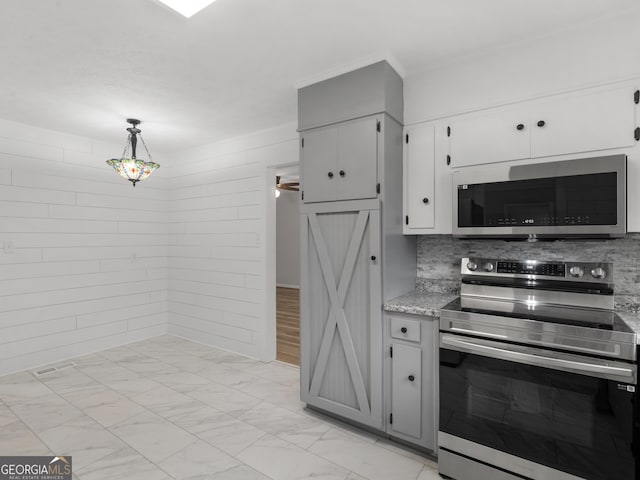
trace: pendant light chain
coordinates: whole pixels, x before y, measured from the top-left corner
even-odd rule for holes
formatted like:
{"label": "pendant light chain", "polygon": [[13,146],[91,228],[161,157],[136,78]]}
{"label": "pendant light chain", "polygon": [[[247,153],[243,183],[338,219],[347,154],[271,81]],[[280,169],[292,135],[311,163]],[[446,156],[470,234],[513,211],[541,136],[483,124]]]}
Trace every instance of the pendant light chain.
{"label": "pendant light chain", "polygon": [[129,149],[131,140],[131,134],[129,134],[124,148],[122,153],[121,158],[126,158],[128,157],[127,153]]}
{"label": "pendant light chain", "polygon": [[152,161],[152,157],[148,149],[145,141],[141,134],[141,133],[137,135],[140,139],[143,145],[148,156],[150,161]]}

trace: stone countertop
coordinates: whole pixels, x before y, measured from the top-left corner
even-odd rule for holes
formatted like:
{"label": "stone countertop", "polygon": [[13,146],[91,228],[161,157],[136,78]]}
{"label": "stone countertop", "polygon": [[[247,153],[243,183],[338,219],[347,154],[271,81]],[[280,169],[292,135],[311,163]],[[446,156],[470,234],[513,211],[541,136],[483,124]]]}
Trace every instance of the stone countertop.
{"label": "stone countertop", "polygon": [[439,318],[440,314],[440,309],[459,296],[452,293],[432,293],[418,290],[413,291],[390,300],[384,304],[384,311],[430,316]]}
{"label": "stone countertop", "polygon": [[616,312],[625,323],[637,334],[637,338],[636,342],[640,344],[640,314],[636,313],[624,312]]}

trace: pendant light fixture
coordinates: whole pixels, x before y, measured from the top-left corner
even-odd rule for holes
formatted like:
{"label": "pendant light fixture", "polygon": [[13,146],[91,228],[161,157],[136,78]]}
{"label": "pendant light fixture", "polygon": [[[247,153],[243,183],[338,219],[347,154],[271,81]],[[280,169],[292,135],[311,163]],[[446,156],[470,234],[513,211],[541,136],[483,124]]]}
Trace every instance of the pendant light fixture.
{"label": "pendant light fixture", "polygon": [[[106,163],[114,168],[117,173],[124,178],[132,182],[135,188],[136,183],[145,179],[161,165],[153,162],[145,142],[141,135],[141,131],[137,126],[142,122],[137,119],[127,119],[127,123],[133,125],[126,129],[129,133],[125,147],[123,152],[121,158],[107,160]],[[136,158],[137,139],[139,136],[149,159],[148,161]]]}

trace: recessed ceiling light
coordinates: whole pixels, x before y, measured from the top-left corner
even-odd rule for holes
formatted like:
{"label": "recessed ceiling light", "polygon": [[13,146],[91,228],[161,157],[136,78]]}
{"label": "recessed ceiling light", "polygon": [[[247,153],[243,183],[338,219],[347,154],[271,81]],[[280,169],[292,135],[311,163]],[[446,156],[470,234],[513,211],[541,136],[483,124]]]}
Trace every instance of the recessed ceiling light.
{"label": "recessed ceiling light", "polygon": [[216,0],[156,0],[184,16],[189,18],[215,1]]}

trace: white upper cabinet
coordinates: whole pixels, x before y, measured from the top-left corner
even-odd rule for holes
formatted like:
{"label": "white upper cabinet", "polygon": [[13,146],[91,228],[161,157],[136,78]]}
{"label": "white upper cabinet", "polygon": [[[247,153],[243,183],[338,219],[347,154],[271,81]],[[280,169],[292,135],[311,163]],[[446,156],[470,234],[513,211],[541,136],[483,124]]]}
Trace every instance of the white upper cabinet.
{"label": "white upper cabinet", "polygon": [[378,117],[372,116],[335,125],[307,131],[301,135],[301,156],[303,175],[304,203],[377,198]]}
{"label": "white upper cabinet", "polygon": [[301,159],[304,176],[304,202],[318,202],[330,200],[334,200],[336,196],[336,187],[335,176],[337,167],[338,149],[338,128],[326,128],[306,132],[302,137]]}
{"label": "white upper cabinet", "polygon": [[434,125],[429,125],[405,130],[405,143],[404,160],[405,188],[404,197],[405,209],[404,225],[405,230],[426,228],[433,228],[435,224],[435,134]]}
{"label": "white upper cabinet", "polygon": [[511,110],[489,111],[484,114],[454,121],[447,126],[449,139],[451,167],[460,167],[519,159],[529,158],[531,154],[530,143],[529,112],[525,109]]}
{"label": "white upper cabinet", "polygon": [[631,146],[635,144],[634,132],[635,120],[634,88],[625,87],[602,91],[574,94],[561,99],[535,106],[531,111],[531,156],[535,158],[558,155],[594,151]]}
{"label": "white upper cabinet", "polygon": [[448,122],[450,166],[454,168],[507,161],[588,152],[627,147],[634,145],[635,115],[634,88],[626,86],[592,89],[525,103],[519,107],[499,108],[491,109],[482,114],[473,114]]}
{"label": "white upper cabinet", "polygon": [[363,119],[343,124],[338,127],[338,182],[337,200],[343,200],[377,198],[377,144],[378,124],[379,120],[375,117],[369,117]]}

